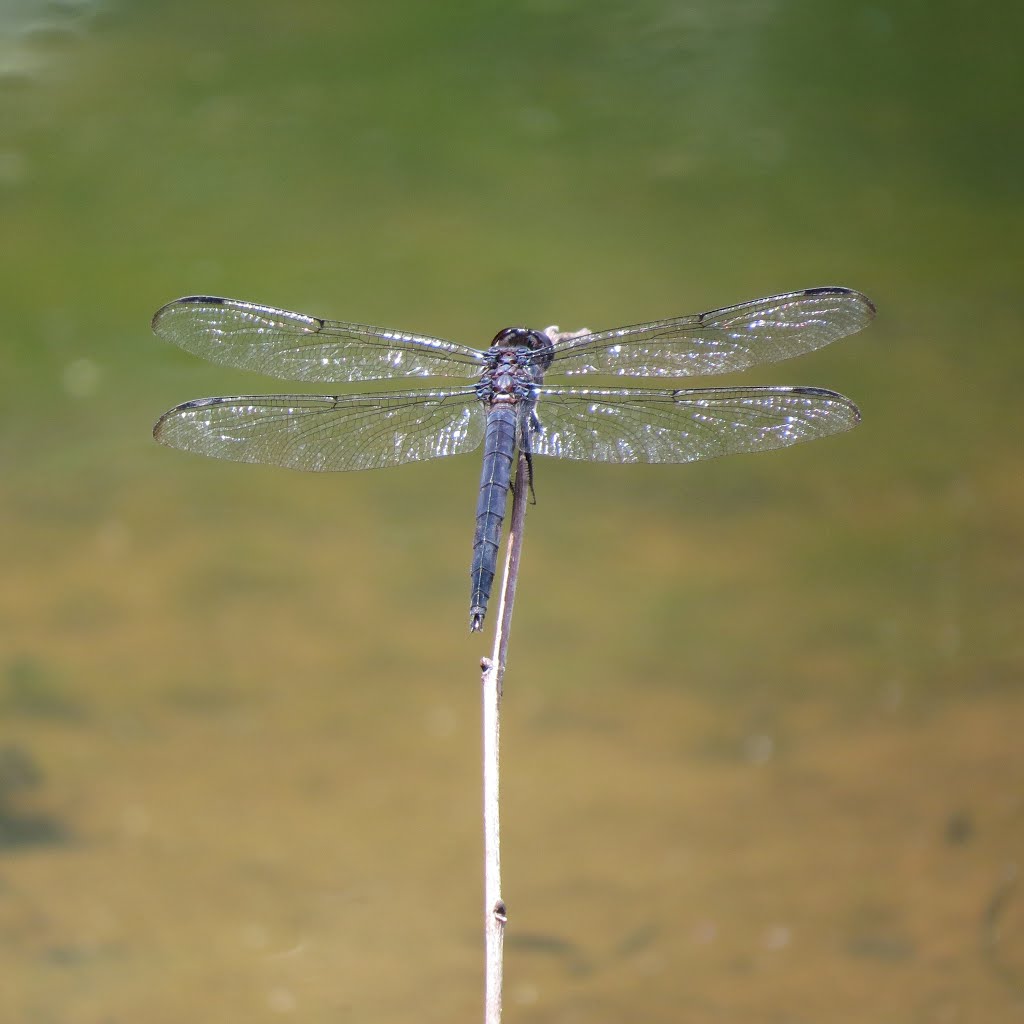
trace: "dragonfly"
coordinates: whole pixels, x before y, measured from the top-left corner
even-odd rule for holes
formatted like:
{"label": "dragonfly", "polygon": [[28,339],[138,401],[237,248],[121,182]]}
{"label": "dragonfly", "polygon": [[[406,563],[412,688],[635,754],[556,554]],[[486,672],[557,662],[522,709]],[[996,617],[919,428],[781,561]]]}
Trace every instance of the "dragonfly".
{"label": "dragonfly", "polygon": [[155,425],[154,437],[164,445],[212,457],[310,471],[344,471],[382,468],[483,450],[471,567],[470,630],[482,628],[492,587],[513,464],[522,453],[532,490],[534,456],[612,463],[684,463],[720,456],[776,449],[850,430],[861,420],[857,405],[837,392],[807,385],[680,388],[551,386],[547,377],[627,377],[652,381],[729,373],[802,355],[864,329],[876,313],[873,303],[861,292],[843,287],[818,287],[761,298],[707,312],[595,332],[511,327],[498,331],[487,350],[392,329],[322,318],[241,300],[191,295],[170,302],[155,313],[151,326],[158,336],[207,361],[289,380],[311,383],[379,381],[400,378],[449,378],[434,387],[334,395],[284,394],[201,398],[170,408]]}

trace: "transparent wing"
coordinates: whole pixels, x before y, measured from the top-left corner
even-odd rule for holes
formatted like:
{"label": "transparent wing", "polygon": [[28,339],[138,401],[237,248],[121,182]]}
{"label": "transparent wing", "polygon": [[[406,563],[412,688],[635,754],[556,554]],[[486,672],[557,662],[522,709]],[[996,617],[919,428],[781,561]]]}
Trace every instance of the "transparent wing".
{"label": "transparent wing", "polygon": [[175,407],[163,415],[154,428],[155,439],[168,446],[213,457],[309,471],[336,471],[381,468],[472,451],[480,445],[484,433],[485,411],[471,388],[463,390],[391,392],[334,397],[290,395],[223,397],[200,399]]}
{"label": "transparent wing", "polygon": [[447,341],[372,326],[328,320],[239,300],[192,295],[170,302],[155,313],[151,326],[158,336],[193,354],[213,362],[290,380],[317,382],[349,382],[415,376],[450,376],[469,379],[478,375],[483,364],[483,352]]}
{"label": "transparent wing", "polygon": [[779,448],[849,430],[859,422],[860,414],[853,402],[836,392],[812,387],[762,387],[677,390],[603,389],[541,388],[536,411],[542,430],[531,437],[534,453],[570,459],[620,463],[681,463],[738,453],[750,453]]}
{"label": "transparent wing", "polygon": [[579,375],[593,373],[631,376],[674,377],[728,373],[805,354],[866,327],[876,310],[866,295],[841,287],[822,287],[768,297],[714,311],[588,334],[558,343],[549,374]]}

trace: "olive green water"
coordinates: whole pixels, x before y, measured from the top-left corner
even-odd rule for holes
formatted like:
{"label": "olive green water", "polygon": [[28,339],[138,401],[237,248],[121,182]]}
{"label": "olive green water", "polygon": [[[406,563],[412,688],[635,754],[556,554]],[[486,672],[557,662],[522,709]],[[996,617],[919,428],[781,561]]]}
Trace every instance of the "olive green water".
{"label": "olive green water", "polygon": [[0,530],[0,1020],[28,1024],[477,1021],[483,996],[478,661],[490,638],[467,637],[468,563],[478,465],[471,457],[385,472],[317,477],[190,458],[151,443],[151,422],[171,404],[203,395],[291,388],[187,358],[148,333],[151,312],[181,293],[223,294],[485,345],[506,324],[610,327],[815,284],[857,286],[877,301],[879,320],[864,334],[744,380],[832,386],[860,402],[865,420],[855,433],[794,450],[680,468],[539,463],[504,700],[503,777],[507,1020],[542,1022],[995,1022],[1024,1020],[1024,789],[1022,210],[1020,13],[1009,3],[965,15],[956,5],[795,3],[227,4],[42,7],[26,1],[0,13]]}

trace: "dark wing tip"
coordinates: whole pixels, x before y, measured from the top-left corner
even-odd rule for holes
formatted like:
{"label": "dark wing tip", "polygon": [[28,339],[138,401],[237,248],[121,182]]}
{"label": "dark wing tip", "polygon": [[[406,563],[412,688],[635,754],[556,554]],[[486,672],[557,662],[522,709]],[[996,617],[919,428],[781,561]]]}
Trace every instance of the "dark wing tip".
{"label": "dark wing tip", "polygon": [[164,427],[169,418],[173,416],[178,407],[163,413],[154,425],[152,432],[153,438],[158,442],[163,443],[161,436]]}
{"label": "dark wing tip", "polygon": [[855,425],[860,423],[862,418],[859,407],[848,397],[838,392],[829,389],[811,386],[794,386],[790,388],[790,393],[807,396],[827,399],[838,403],[846,407],[852,415]]}
{"label": "dark wing tip", "polygon": [[841,295],[851,297],[860,302],[866,309],[870,318],[874,318],[877,312],[877,308],[870,298],[858,290],[840,286],[824,286],[806,289],[803,294],[810,295]]}
{"label": "dark wing tip", "polygon": [[159,323],[169,311],[176,307],[188,304],[197,304],[218,305],[223,304],[227,301],[223,297],[200,295],[191,295],[172,300],[159,308],[153,316],[151,322],[151,327],[154,332],[159,334],[157,328]]}
{"label": "dark wing tip", "polygon": [[850,294],[855,292],[855,290],[842,286],[821,286],[804,289],[803,294],[810,295],[835,294]]}
{"label": "dark wing tip", "polygon": [[153,438],[162,443],[161,433],[165,424],[182,412],[188,410],[213,406],[225,403],[228,399],[224,397],[212,397],[192,400],[176,406],[164,413],[158,420],[153,428]]}

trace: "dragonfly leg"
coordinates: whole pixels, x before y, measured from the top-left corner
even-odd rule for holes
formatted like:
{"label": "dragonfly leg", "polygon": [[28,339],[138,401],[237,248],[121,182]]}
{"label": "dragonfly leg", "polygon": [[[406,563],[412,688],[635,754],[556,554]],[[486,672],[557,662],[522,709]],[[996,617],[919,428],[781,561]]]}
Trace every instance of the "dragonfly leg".
{"label": "dragonfly leg", "polygon": [[529,414],[528,429],[522,432],[521,443],[521,448],[526,460],[527,470],[527,481],[530,491],[531,503],[536,505],[536,496],[534,486],[534,474],[532,457],[533,455],[532,440],[535,435],[543,432],[543,426],[535,410],[531,409]]}
{"label": "dragonfly leg", "polygon": [[531,504],[537,504],[534,486],[534,475],[532,457],[532,452],[528,450],[523,452],[525,459],[527,470],[527,482],[529,487]]}

